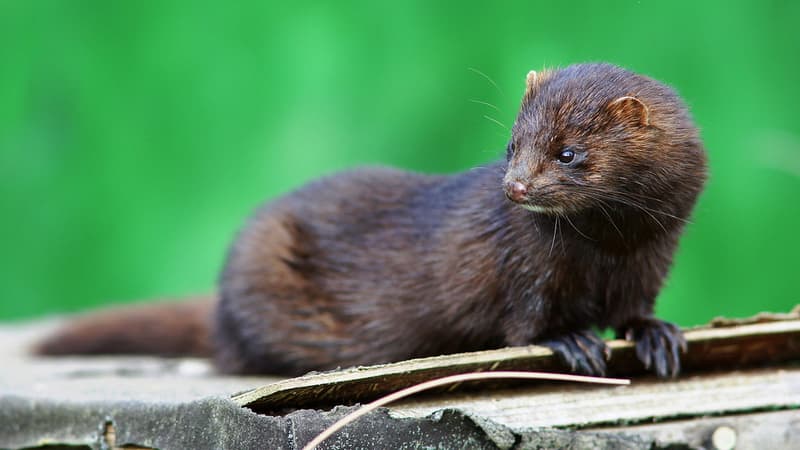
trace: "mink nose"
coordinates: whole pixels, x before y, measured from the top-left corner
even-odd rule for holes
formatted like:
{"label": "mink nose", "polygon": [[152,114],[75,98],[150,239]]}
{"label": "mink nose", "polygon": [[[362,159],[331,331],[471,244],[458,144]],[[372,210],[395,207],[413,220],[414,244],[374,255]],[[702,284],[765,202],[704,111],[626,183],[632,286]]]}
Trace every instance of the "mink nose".
{"label": "mink nose", "polygon": [[506,187],[505,192],[507,197],[511,200],[518,203],[524,201],[526,196],[528,192],[528,186],[522,182],[516,181],[510,181],[506,183]]}

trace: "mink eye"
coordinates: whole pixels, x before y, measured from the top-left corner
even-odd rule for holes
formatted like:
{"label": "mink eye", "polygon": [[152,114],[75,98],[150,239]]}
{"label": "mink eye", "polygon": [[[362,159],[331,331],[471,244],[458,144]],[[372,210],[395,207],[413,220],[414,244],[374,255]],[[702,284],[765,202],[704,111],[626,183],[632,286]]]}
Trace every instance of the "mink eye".
{"label": "mink eye", "polygon": [[510,141],[507,147],[506,152],[507,159],[509,159],[512,157],[516,150],[516,146],[514,142]]}
{"label": "mink eye", "polygon": [[569,147],[565,147],[557,157],[558,161],[563,164],[568,164],[574,161],[576,155],[574,150]]}

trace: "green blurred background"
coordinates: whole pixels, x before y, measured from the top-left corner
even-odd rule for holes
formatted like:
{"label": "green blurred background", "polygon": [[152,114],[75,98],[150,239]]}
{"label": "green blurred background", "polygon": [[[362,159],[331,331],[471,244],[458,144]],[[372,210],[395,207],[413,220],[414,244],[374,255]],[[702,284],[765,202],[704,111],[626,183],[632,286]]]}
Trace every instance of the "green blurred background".
{"label": "green blurred background", "polygon": [[447,6],[427,1],[298,3],[164,1],[119,2],[73,1],[0,2],[0,319],[9,320],[85,309],[99,305],[212,291],[231,235],[256,205],[324,173],[362,164],[385,164],[426,172],[455,172],[501,156],[508,136],[505,127],[512,125],[528,70],[586,61],[609,61],[669,82],[686,98],[701,128],[711,159],[712,177],[684,240],[668,285],[658,301],[659,315],[689,326],[718,315],[741,316],[764,310],[786,310],[800,301],[800,237],[800,122],[796,113],[800,96],[800,2],[751,1],[503,2],[454,2]]}

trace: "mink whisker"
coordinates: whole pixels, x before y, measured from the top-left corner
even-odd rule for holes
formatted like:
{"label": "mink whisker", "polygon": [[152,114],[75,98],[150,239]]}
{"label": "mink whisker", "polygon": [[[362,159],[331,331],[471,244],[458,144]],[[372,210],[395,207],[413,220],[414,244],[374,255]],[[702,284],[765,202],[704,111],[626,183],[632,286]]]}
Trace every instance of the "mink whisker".
{"label": "mink whisker", "polygon": [[595,241],[596,243],[596,239],[594,239],[588,236],[578,229],[575,225],[569,218],[569,216],[565,214],[566,215],[563,215],[564,219],[568,222],[577,233],[586,239],[591,241]]}
{"label": "mink whisker", "polygon": [[548,255],[549,258],[552,254],[553,249],[555,244],[556,236],[558,228],[558,218],[556,215],[556,219],[554,223],[553,235]]}
{"label": "mink whisker", "polygon": [[604,199],[598,197],[588,193],[584,193],[588,196],[598,202],[598,207],[605,216],[609,221],[613,227],[617,232],[624,242],[625,237],[621,229],[617,226],[612,217],[606,208],[606,206],[610,207]]}
{"label": "mink whisker", "polygon": [[469,70],[486,79],[501,95],[505,96],[505,94],[496,83],[495,83],[493,79],[486,74],[477,69],[468,66],[467,70]]}
{"label": "mink whisker", "polygon": [[497,106],[488,102],[482,101],[475,99],[468,99],[468,101],[474,103],[479,104],[490,107],[500,113],[501,111]]}
{"label": "mink whisker", "polygon": [[507,131],[510,131],[509,128],[498,120],[490,116],[484,114],[483,117],[486,119],[491,121],[500,126]]}

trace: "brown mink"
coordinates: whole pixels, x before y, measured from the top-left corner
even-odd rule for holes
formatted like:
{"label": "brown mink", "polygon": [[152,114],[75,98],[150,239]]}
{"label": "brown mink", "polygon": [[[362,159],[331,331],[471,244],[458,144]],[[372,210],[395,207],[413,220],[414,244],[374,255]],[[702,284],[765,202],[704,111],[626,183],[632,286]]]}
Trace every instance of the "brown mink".
{"label": "brown mink", "polygon": [[[660,376],[674,376],[679,370],[679,353],[685,342],[678,327],[653,317],[654,302],[667,274],[681,233],[706,179],[706,157],[697,130],[683,102],[672,89],[657,81],[608,64],[580,64],[528,75],[527,86],[504,160],[451,176],[429,176],[385,168],[364,168],[319,179],[260,208],[235,239],[222,274],[211,332],[215,362],[222,372],[298,375],[305,372],[466,351],[532,344],[550,346],[575,372],[604,374],[606,346],[592,329],[611,327],[622,337],[635,341],[638,358]],[[42,353],[69,353],[49,350],[45,341]],[[68,335],[50,339],[68,343]]]}

